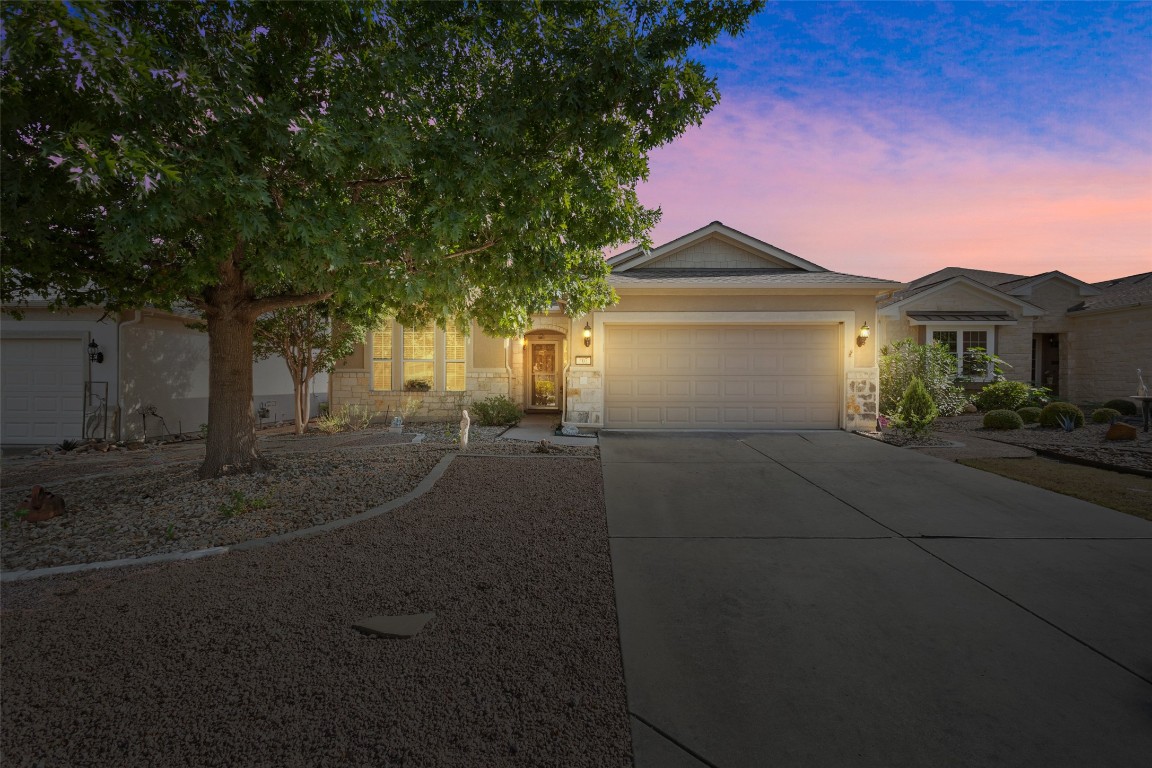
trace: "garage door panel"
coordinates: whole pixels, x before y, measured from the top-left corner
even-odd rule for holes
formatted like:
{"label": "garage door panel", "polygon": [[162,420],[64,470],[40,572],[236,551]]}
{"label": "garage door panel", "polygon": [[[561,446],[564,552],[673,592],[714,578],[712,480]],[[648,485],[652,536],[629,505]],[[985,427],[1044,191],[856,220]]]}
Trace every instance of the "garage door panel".
{"label": "garage door panel", "polygon": [[837,326],[692,326],[622,328],[606,323],[605,424],[613,428],[835,428],[839,425],[840,331]]}
{"label": "garage door panel", "polygon": [[21,444],[57,443],[65,439],[79,439],[82,430],[84,376],[86,356],[80,339],[4,339],[0,353],[3,390],[0,438],[4,443]]}

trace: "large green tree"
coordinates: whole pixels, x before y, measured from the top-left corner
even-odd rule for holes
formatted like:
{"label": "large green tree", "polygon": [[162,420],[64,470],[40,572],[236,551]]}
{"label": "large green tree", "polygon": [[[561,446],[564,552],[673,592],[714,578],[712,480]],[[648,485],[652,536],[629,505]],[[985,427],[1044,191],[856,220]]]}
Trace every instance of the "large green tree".
{"label": "large green tree", "polygon": [[647,175],[647,153],[701,120],[719,99],[714,82],[688,54],[692,47],[741,30],[759,3],[649,0],[598,2],[384,2],[267,3],[231,2],[5,3],[2,8],[2,194],[0,237],[4,300],[47,293],[62,305],[98,304],[113,309],[188,301],[203,311],[210,339],[209,439],[202,477],[259,466],[251,411],[253,323],[263,313],[322,300],[374,302],[408,322],[476,319],[490,333],[513,334],[558,297],[576,314],[611,302],[602,250],[625,242],[644,241],[659,212],[640,206],[634,187]]}

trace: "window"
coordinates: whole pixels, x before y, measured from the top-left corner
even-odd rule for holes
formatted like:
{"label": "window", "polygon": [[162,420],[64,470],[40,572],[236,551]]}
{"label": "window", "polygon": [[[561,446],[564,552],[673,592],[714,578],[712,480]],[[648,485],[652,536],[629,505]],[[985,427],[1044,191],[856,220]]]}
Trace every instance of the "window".
{"label": "window", "polygon": [[965,353],[977,348],[984,350],[989,354],[994,354],[993,344],[994,336],[990,329],[963,328],[949,329],[930,329],[929,334],[932,341],[944,344],[956,358],[956,370],[961,371],[963,375],[978,380],[987,380],[991,373],[991,366],[977,363]]}
{"label": "window", "polygon": [[388,319],[375,329],[368,340],[371,353],[371,388],[376,391],[390,391],[395,390],[464,392],[466,385],[466,337],[463,330],[453,325],[442,331],[432,324],[424,327],[404,327]]}
{"label": "window", "polygon": [[391,319],[386,319],[373,331],[371,348],[372,352],[371,371],[372,389],[386,391],[392,389],[392,351],[393,335],[392,330],[393,324]]}
{"label": "window", "polygon": [[445,391],[465,391],[465,336],[461,329],[454,324],[449,324],[445,331]]}
{"label": "window", "polygon": [[436,330],[434,324],[420,328],[403,328],[403,361],[402,368],[403,390],[433,390],[435,380],[434,369]]}

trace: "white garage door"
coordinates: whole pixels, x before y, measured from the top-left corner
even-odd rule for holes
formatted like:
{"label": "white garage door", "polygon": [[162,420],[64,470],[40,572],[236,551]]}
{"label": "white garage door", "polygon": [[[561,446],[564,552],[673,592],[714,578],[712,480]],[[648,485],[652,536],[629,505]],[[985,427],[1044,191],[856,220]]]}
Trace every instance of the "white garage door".
{"label": "white garage door", "polygon": [[610,428],[719,429],[786,429],[839,428],[840,332],[838,325],[808,326],[653,326],[605,325],[605,426]]}
{"label": "white garage door", "polygon": [[85,351],[81,340],[43,339],[4,339],[0,348],[0,397],[2,404],[0,415],[0,442],[7,444],[54,444],[66,439],[80,439],[82,430]]}

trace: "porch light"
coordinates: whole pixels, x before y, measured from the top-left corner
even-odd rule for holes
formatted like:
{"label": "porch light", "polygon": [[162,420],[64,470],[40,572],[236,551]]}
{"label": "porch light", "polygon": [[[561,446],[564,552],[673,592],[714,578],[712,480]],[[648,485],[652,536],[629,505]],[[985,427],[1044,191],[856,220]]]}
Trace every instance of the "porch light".
{"label": "porch light", "polygon": [[101,350],[99,345],[93,340],[90,340],[88,347],[88,359],[92,362],[99,363],[103,363],[104,359],[104,354]]}
{"label": "porch light", "polygon": [[860,327],[856,341],[858,347],[864,346],[871,333],[870,329],[866,321]]}
{"label": "porch light", "polygon": [[589,323],[586,322],[585,329],[584,327],[583,334],[584,346],[589,348],[591,344],[592,330]]}

